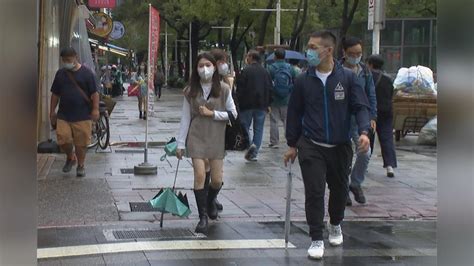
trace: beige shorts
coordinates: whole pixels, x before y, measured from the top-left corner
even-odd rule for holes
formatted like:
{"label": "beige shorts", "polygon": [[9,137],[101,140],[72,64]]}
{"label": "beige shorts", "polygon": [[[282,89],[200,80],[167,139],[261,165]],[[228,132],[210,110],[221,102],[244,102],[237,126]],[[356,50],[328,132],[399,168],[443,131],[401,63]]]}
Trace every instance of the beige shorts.
{"label": "beige shorts", "polygon": [[92,121],[90,120],[75,122],[69,122],[62,120],[58,119],[57,122],[57,130],[56,128],[58,145],[73,144],[78,147],[84,147],[88,146],[91,142]]}

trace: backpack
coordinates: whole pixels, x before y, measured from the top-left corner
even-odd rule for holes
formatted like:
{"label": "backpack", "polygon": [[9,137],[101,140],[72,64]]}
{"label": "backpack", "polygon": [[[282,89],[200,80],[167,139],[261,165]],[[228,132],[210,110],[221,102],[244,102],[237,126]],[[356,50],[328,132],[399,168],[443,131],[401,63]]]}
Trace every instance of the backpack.
{"label": "backpack", "polygon": [[293,89],[293,79],[290,70],[288,66],[284,66],[286,67],[278,67],[275,72],[274,75],[273,80],[274,90],[273,90],[276,96],[283,99],[287,98],[289,96]]}

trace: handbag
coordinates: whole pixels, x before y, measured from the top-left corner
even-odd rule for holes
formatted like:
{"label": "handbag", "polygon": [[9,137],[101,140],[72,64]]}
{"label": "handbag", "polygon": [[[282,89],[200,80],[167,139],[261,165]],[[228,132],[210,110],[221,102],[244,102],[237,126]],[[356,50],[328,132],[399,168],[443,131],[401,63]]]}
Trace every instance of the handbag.
{"label": "handbag", "polygon": [[243,151],[247,149],[250,145],[249,137],[247,132],[241,124],[239,119],[234,117],[233,113],[228,110],[229,122],[226,127],[225,136],[225,150]]}
{"label": "handbag", "polygon": [[128,94],[128,97],[137,96],[139,96],[139,91],[140,85],[138,84],[134,85],[136,86],[130,85],[129,85],[127,90]]}

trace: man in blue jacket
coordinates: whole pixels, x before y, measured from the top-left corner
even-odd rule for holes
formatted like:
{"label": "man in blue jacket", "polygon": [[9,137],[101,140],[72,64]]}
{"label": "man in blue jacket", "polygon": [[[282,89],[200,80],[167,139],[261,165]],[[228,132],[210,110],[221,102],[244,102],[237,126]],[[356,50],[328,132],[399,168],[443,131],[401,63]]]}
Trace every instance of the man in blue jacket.
{"label": "man in blue jacket", "polygon": [[[362,42],[359,38],[353,37],[349,37],[343,40],[342,44],[344,52],[344,57],[341,61],[341,64],[354,72],[363,86],[363,90],[368,98],[370,109],[369,113],[370,117],[371,131],[374,133],[376,129],[377,113],[377,101],[372,73],[366,65],[361,62],[362,54]],[[365,178],[369,163],[371,154],[371,150],[365,152],[356,152],[356,159],[352,168],[349,190],[354,194],[355,201],[361,204],[365,204],[366,200],[361,186]],[[358,146],[358,139],[359,137],[357,124],[354,116],[352,116],[351,129],[351,133],[352,139],[356,147]],[[347,206],[351,206],[352,202],[350,196],[347,199]],[[373,135],[375,134],[369,134],[372,143],[374,140]]]}
{"label": "man in blue jacket", "polygon": [[369,118],[369,107],[367,98],[356,75],[334,60],[333,53],[336,46],[336,38],[332,33],[325,31],[311,34],[308,44],[307,56],[310,68],[296,79],[293,91],[289,101],[286,136],[289,149],[284,157],[285,165],[289,162],[293,163],[298,155],[305,188],[305,207],[307,222],[309,226],[312,242],[307,254],[312,258],[319,259],[323,257],[324,251],[323,233],[324,225],[323,221],[325,212],[324,203],[325,188],[327,183],[330,191],[328,208],[330,219],[328,226],[329,236],[329,243],[334,246],[342,245],[343,240],[342,231],[340,225],[343,219],[348,193],[348,181],[353,153],[350,138],[350,131],[351,115],[355,113],[359,131],[359,149],[366,152],[369,148],[368,132],[370,127]]}

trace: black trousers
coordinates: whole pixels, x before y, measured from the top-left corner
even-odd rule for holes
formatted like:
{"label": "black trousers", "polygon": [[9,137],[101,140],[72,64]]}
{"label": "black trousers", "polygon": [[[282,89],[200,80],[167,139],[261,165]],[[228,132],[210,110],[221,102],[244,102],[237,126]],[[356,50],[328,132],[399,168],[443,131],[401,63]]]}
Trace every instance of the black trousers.
{"label": "black trousers", "polygon": [[393,112],[378,112],[377,125],[377,133],[381,148],[383,160],[383,167],[391,166],[396,169],[397,165],[396,153],[393,138]]}
{"label": "black trousers", "polygon": [[323,240],[324,218],[325,213],[324,200],[326,182],[330,191],[329,196],[328,210],[331,224],[336,226],[343,221],[347,197],[348,197],[348,177],[349,177],[353,153],[351,143],[339,145],[333,148],[329,148],[318,145],[302,136],[297,145],[299,161],[303,178],[305,190],[305,207],[307,223],[308,223],[312,240]]}

